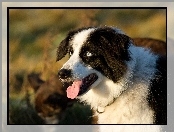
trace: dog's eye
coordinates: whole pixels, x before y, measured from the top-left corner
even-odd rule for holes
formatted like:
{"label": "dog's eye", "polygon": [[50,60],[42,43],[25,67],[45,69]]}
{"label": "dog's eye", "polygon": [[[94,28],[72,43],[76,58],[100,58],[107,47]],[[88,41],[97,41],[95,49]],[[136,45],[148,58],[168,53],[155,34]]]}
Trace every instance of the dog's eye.
{"label": "dog's eye", "polygon": [[90,57],[91,55],[92,57],[92,53],[88,52],[90,51],[87,51],[86,56]]}

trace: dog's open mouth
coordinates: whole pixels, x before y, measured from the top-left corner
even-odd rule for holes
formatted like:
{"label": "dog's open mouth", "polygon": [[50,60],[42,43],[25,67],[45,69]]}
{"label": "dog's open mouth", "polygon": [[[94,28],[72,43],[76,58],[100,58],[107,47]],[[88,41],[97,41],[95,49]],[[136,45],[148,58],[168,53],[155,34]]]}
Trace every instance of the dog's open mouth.
{"label": "dog's open mouth", "polygon": [[75,80],[72,85],[68,87],[66,91],[67,93],[67,97],[72,99],[76,98],[76,97],[81,95],[87,92],[92,84],[98,79],[98,77],[95,73],[91,73],[93,74],[90,74],[81,80]]}

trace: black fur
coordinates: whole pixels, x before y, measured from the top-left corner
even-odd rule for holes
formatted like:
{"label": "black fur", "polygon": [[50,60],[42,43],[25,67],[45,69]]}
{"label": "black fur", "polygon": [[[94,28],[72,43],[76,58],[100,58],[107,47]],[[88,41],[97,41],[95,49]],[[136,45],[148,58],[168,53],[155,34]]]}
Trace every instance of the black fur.
{"label": "black fur", "polygon": [[57,57],[56,61],[58,61],[62,59],[69,51],[69,43],[74,35],[78,32],[76,31],[71,31],[73,32],[69,32],[69,33],[65,39],[60,42],[62,43],[60,43],[58,48],[57,49]]}
{"label": "black fur", "polygon": [[163,125],[167,124],[167,69],[167,65],[166,56],[162,56],[164,57],[159,57],[157,61],[157,71],[154,78],[151,82],[151,86],[150,93],[148,96],[148,101],[150,106],[155,112],[155,119],[154,124],[159,124]]}
{"label": "black fur", "polygon": [[[127,68],[125,62],[126,61],[127,61],[130,59],[128,51],[129,43],[130,39],[128,36],[121,34],[116,33],[112,28],[108,28],[104,27],[106,28],[100,28],[91,33],[81,50],[80,55],[81,58],[84,63],[89,65],[93,68],[99,71],[107,77],[115,82],[117,82],[123,75],[126,72]],[[86,56],[87,52],[93,53],[91,57]]]}

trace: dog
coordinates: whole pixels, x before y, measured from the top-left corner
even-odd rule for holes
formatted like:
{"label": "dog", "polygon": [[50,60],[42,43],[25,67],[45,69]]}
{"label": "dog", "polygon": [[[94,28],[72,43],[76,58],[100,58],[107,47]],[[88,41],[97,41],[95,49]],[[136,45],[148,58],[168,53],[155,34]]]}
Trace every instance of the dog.
{"label": "dog", "polygon": [[[155,124],[162,125],[167,124],[167,99],[166,56],[154,53],[150,49],[138,46],[133,42],[135,41],[124,33],[124,32],[117,28],[105,26],[107,27],[90,27],[78,29],[70,32],[64,40],[59,45],[57,49],[57,61],[61,60],[66,54],[69,54],[70,58],[62,67],[59,71],[58,74],[62,82],[70,83],[67,89],[67,97],[72,99],[76,98],[92,107],[98,117],[98,124]],[[159,131],[159,127],[148,127],[148,125],[144,125],[140,127],[133,126],[129,127],[123,125],[119,130],[122,131],[131,130],[140,131],[145,128],[148,131]],[[134,42],[139,43],[148,39],[142,39]],[[108,129],[103,130],[105,126],[101,126],[100,132]],[[112,131],[117,131],[114,126]]]}
{"label": "dog", "polygon": [[149,50],[155,54],[158,54],[166,56],[167,52],[166,53],[167,49],[167,46],[165,42],[160,40],[149,38],[133,38],[133,44],[137,46],[146,48],[151,49]]}
{"label": "dog", "polygon": [[67,85],[63,85],[57,75],[53,75],[49,78],[50,79],[45,81],[40,78],[40,74],[38,73],[32,73],[28,75],[28,80],[35,93],[34,101],[35,109],[39,117],[41,117],[43,120],[45,124],[58,124],[65,116],[65,110],[70,107],[72,106],[75,101],[75,100],[68,99],[66,96],[65,87],[66,89]]}

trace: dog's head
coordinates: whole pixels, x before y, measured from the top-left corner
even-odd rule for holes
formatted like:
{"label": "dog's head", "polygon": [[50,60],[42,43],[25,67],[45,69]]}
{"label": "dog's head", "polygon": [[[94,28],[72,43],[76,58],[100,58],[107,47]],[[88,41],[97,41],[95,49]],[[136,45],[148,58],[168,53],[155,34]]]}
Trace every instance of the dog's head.
{"label": "dog's head", "polygon": [[44,120],[46,124],[57,124],[63,118],[65,109],[72,105],[73,104],[73,100],[68,99],[66,96],[65,88],[68,86],[63,86],[63,85],[60,81],[59,77],[54,75],[47,80],[48,81],[44,81],[40,78],[40,74],[34,73],[28,75],[28,80],[35,92],[35,96],[34,101],[35,105],[35,109],[39,116]]}
{"label": "dog's head", "polygon": [[[57,62],[61,59],[67,54],[71,55],[70,56],[69,60],[65,63],[59,72],[59,76],[63,82],[74,82],[70,89],[77,89],[74,96],[79,96],[87,92],[90,88],[94,88],[100,84],[104,78],[107,78],[115,83],[119,81],[124,75],[127,69],[126,61],[129,61],[130,58],[128,49],[131,41],[129,37],[124,34],[119,30],[111,27],[101,27],[99,28],[91,27],[89,28],[84,28],[74,31],[70,32],[64,40],[60,44],[57,50]],[[70,93],[74,91],[70,91]]]}

